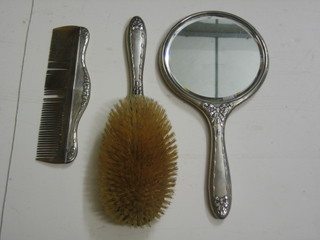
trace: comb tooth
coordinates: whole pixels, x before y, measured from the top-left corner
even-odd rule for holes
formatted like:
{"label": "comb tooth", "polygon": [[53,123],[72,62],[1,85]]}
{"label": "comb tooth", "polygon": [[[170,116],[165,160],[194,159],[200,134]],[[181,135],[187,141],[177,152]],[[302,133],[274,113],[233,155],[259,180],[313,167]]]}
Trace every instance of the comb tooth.
{"label": "comb tooth", "polygon": [[55,146],[59,147],[60,146],[58,141],[56,139],[54,140],[45,140],[41,139],[39,142],[39,149],[44,148],[48,146]]}
{"label": "comb tooth", "polygon": [[39,142],[42,143],[57,143],[61,142],[58,140],[60,140],[59,138],[55,136],[55,132],[53,135],[52,133],[50,137],[49,133],[48,135],[45,135],[39,136]]}
{"label": "comb tooth", "polygon": [[60,114],[61,116],[61,113],[59,113],[60,111],[63,106],[63,104],[57,103],[52,102],[52,103],[43,104],[43,113],[45,114],[49,113],[53,113],[55,112]]}
{"label": "comb tooth", "polygon": [[48,128],[44,128],[40,131],[39,135],[45,135],[45,136],[50,133],[52,132],[56,132],[57,129]]}
{"label": "comb tooth", "polygon": [[58,145],[42,145],[44,146],[39,146],[38,150],[37,151],[38,154],[43,153],[41,154],[45,154],[45,153],[50,151],[50,150],[52,151],[56,151],[60,149],[60,146]]}
{"label": "comb tooth", "polygon": [[60,142],[56,139],[50,139],[52,140],[48,139],[46,140],[44,139],[39,139],[38,144],[37,152],[44,152],[50,149],[59,149],[61,145],[60,146]]}
{"label": "comb tooth", "polygon": [[43,152],[43,153],[49,150],[54,150],[52,149],[58,150],[60,149],[60,145],[56,144],[52,144],[42,143],[38,145],[38,147],[37,152],[39,153]]}
{"label": "comb tooth", "polygon": [[61,122],[64,118],[63,116],[59,116],[61,117],[53,118],[42,117],[40,124],[40,128],[42,127],[44,129],[55,128],[59,128],[57,127],[62,126],[62,122]]}
{"label": "comb tooth", "polygon": [[53,152],[52,154],[48,154],[42,155],[37,156],[36,160],[43,161],[47,162],[48,160],[52,159],[52,161],[54,160],[55,156],[55,155]]}
{"label": "comb tooth", "polygon": [[42,117],[43,120],[48,121],[52,120],[53,121],[57,120],[58,118],[62,116],[61,113],[60,113],[56,111],[45,111],[47,112],[43,112]]}
{"label": "comb tooth", "polygon": [[43,133],[46,131],[48,132],[45,133],[49,134],[50,133],[49,131],[54,132],[52,131],[56,130],[56,132],[61,130],[62,124],[57,122],[56,120],[56,122],[52,122],[48,124],[41,124],[42,122],[40,124],[41,127],[40,128],[39,134],[40,132]]}
{"label": "comb tooth", "polygon": [[44,103],[44,105],[48,104],[49,105],[51,103],[55,103],[59,104],[57,103],[63,104],[63,97],[58,97],[56,98],[45,98],[43,99]]}
{"label": "comb tooth", "polygon": [[42,144],[40,145],[39,146],[39,147],[37,151],[39,153],[44,153],[49,150],[58,149],[60,148],[60,146],[56,144]]}
{"label": "comb tooth", "polygon": [[39,145],[39,149],[37,151],[37,155],[38,157],[42,155],[43,156],[47,154],[53,154],[59,152],[60,148],[60,146],[51,146],[47,145],[49,146],[41,147]]}
{"label": "comb tooth", "polygon": [[39,142],[44,143],[59,143],[60,141],[59,142],[59,137],[56,136],[60,136],[59,131],[56,131],[51,133],[46,133],[46,134],[42,132],[42,135],[39,135]]}
{"label": "comb tooth", "polygon": [[44,113],[56,112],[57,110],[57,106],[53,106],[55,105],[52,101],[52,103],[49,102],[42,105],[44,106],[43,110],[43,114]]}
{"label": "comb tooth", "polygon": [[38,151],[37,150],[37,155],[38,157],[42,156],[42,157],[51,154],[49,155],[54,155],[55,153],[59,148],[45,148],[45,149]]}
{"label": "comb tooth", "polygon": [[61,117],[61,113],[60,113],[56,111],[45,111],[47,112],[43,112],[42,116],[42,120],[43,119],[47,121],[52,120],[57,120],[57,118]]}
{"label": "comb tooth", "polygon": [[46,143],[40,142],[38,150],[39,151],[46,149],[56,148],[60,148],[60,145],[57,143]]}
{"label": "comb tooth", "polygon": [[56,139],[46,139],[42,138],[42,140],[40,137],[39,142],[39,148],[40,146],[39,150],[41,147],[52,146],[58,146],[60,145],[60,141],[57,140],[59,139],[54,138]]}
{"label": "comb tooth", "polygon": [[61,89],[57,88],[55,89],[45,89],[44,93],[46,97],[47,96],[51,96],[50,95],[58,97],[62,96],[60,97],[62,97],[65,90],[60,88]]}
{"label": "comb tooth", "polygon": [[52,161],[54,160],[55,156],[54,152],[50,154],[39,155],[36,159],[37,160],[42,161],[46,161],[46,162],[51,159],[52,159]]}
{"label": "comb tooth", "polygon": [[58,120],[63,118],[63,116],[54,118],[46,117],[42,117],[42,119],[40,125],[41,125],[46,128],[46,127],[55,126],[61,126],[61,123],[56,121],[58,121]]}
{"label": "comb tooth", "polygon": [[58,116],[56,117],[42,117],[42,118],[41,122],[43,127],[48,127],[53,125],[54,126],[61,126],[61,122],[58,120],[63,120],[63,116]]}
{"label": "comb tooth", "polygon": [[46,128],[44,128],[40,129],[39,134],[39,138],[41,134],[43,136],[49,138],[51,135],[56,137],[58,136],[55,136],[60,134],[62,130],[61,128],[51,127],[49,127],[53,130],[51,131],[46,130],[50,128],[48,127]]}
{"label": "comb tooth", "polygon": [[54,162],[54,161],[56,158],[57,157],[56,150],[53,151],[44,153],[39,153],[36,158],[36,160],[48,162],[49,161]]}
{"label": "comb tooth", "polygon": [[38,154],[42,153],[45,154],[46,152],[53,151],[59,151],[61,147],[61,146],[54,144],[42,144],[38,146],[37,152]]}
{"label": "comb tooth", "polygon": [[41,126],[39,132],[39,134],[45,134],[49,135],[50,134],[54,134],[54,137],[58,132],[59,134],[62,130],[61,124],[58,125],[53,123],[52,124],[44,125]]}
{"label": "comb tooth", "polygon": [[62,125],[60,123],[56,123],[53,121],[49,123],[47,123],[41,124],[40,130],[41,132],[45,130],[50,130],[52,129],[59,130]]}
{"label": "comb tooth", "polygon": [[46,116],[49,117],[60,116],[61,114],[59,111],[59,109],[44,109],[43,114],[45,118]]}
{"label": "comb tooth", "polygon": [[38,149],[36,150],[40,152],[42,151],[46,151],[48,149],[59,149],[60,147],[61,146],[57,143],[50,143],[42,142],[38,144]]}
{"label": "comb tooth", "polygon": [[43,149],[49,147],[58,147],[60,146],[58,142],[46,142],[40,141],[39,144],[40,142],[38,150]]}
{"label": "comb tooth", "polygon": [[52,143],[54,144],[48,143],[40,143],[38,146],[38,151],[46,151],[48,149],[58,149],[61,147],[59,146],[61,145],[57,144]]}

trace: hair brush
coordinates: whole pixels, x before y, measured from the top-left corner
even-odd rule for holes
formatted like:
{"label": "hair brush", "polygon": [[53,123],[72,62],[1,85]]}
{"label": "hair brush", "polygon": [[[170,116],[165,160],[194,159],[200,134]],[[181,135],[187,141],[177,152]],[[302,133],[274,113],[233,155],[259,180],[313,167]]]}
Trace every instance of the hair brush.
{"label": "hair brush", "polygon": [[129,95],[114,106],[109,115],[103,137],[100,155],[100,189],[102,206],[107,216],[117,223],[136,227],[150,224],[152,220],[160,218],[170,203],[172,197],[176,179],[177,163],[177,148],[175,144],[175,136],[164,109],[154,100],[143,95],[143,70],[146,46],[146,31],[144,23],[141,18],[134,16],[131,20],[126,32],[127,53],[130,77],[130,88]]}

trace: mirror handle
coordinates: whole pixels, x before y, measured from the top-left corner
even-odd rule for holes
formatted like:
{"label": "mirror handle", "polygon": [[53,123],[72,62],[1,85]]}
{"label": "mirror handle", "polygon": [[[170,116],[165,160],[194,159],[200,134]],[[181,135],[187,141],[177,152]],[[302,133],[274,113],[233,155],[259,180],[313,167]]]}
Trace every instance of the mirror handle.
{"label": "mirror handle", "polygon": [[217,123],[210,126],[211,130],[211,141],[210,152],[208,180],[208,192],[209,202],[210,208],[214,216],[219,219],[224,219],[228,214],[230,210],[232,197],[230,172],[228,162],[225,144],[224,135],[224,124],[219,124]]}
{"label": "mirror handle", "polygon": [[143,20],[138,16],[132,18],[128,26],[126,39],[127,53],[128,62],[130,79],[130,90],[129,94],[138,95],[143,95],[143,73],[145,57],[147,37],[146,34],[146,29]]}
{"label": "mirror handle", "polygon": [[208,193],[208,199],[210,208],[212,213],[215,218],[222,219],[226,218],[230,210],[231,206],[232,197],[231,184],[231,179],[225,144],[225,136],[224,132],[226,119],[232,108],[231,104],[223,104],[219,106],[216,106],[212,104],[205,103],[202,107],[206,110],[204,114],[208,117],[210,129],[210,153],[208,167],[208,177],[207,181]]}

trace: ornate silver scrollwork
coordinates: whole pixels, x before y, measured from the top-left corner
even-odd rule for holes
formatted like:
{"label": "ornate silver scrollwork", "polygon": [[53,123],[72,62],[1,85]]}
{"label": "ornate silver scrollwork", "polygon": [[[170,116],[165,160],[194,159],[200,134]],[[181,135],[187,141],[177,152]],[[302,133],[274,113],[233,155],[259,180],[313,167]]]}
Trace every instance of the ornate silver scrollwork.
{"label": "ornate silver scrollwork", "polygon": [[[85,59],[85,54],[89,39],[89,31],[85,28],[81,28],[80,33],[80,39],[82,40],[83,44],[81,47],[81,67],[83,76],[82,93],[81,99],[82,99],[81,103],[81,107],[84,108],[88,103],[90,97],[91,85],[89,74],[86,66]],[[82,110],[83,109],[79,110],[82,111]]]}
{"label": "ornate silver scrollwork", "polygon": [[[90,94],[90,80],[88,76],[88,75],[85,74],[84,76],[83,89],[82,97],[81,106],[86,106],[89,100]],[[84,73],[86,70],[87,69],[84,69]]]}
{"label": "ornate silver scrollwork", "polygon": [[226,216],[228,214],[229,200],[228,196],[221,196],[223,197],[216,196],[215,200],[215,204],[217,211],[220,216]]}
{"label": "ornate silver scrollwork", "polygon": [[74,103],[73,112],[74,116],[71,122],[72,132],[68,141],[67,156],[67,161],[69,162],[73,161],[76,157],[78,152],[78,137],[77,130],[79,122],[88,104],[90,97],[91,88],[91,84],[89,74],[86,66],[85,57],[86,51],[88,44],[90,35],[88,29],[84,28],[85,27],[80,27],[79,42],[79,56],[77,60],[77,65],[76,80],[74,92]]}
{"label": "ornate silver scrollwork", "polygon": [[68,149],[67,153],[67,157],[68,161],[73,161],[75,158],[77,154],[77,144],[78,143],[74,142],[75,146],[74,144],[71,148]]}
{"label": "ornate silver scrollwork", "polygon": [[145,30],[145,27],[143,22],[141,18],[139,17],[134,17],[132,20],[131,29],[134,30]]}
{"label": "ornate silver scrollwork", "polygon": [[130,71],[130,75],[132,79],[131,83],[132,87],[131,93],[134,95],[143,95],[143,70],[145,57],[146,47],[146,31],[145,26],[143,20],[139,17],[134,17],[131,21],[129,25],[128,32],[129,36],[127,40],[128,54],[128,58]]}
{"label": "ornate silver scrollwork", "polygon": [[218,106],[211,103],[203,103],[203,107],[207,112],[209,115],[210,119],[213,124],[218,124],[223,125],[225,122],[227,115],[229,114],[233,107],[233,104],[229,103],[224,103]]}

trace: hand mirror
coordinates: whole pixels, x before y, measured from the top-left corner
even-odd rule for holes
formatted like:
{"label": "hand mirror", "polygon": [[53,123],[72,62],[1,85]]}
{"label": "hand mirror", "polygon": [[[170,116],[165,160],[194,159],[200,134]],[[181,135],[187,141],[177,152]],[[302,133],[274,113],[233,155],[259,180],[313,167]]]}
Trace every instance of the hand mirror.
{"label": "hand mirror", "polygon": [[180,97],[192,104],[204,114],[210,126],[210,150],[207,185],[209,206],[214,218],[224,219],[230,211],[232,198],[230,174],[225,146],[224,131],[226,119],[234,108],[254,94],[259,88],[265,79],[268,69],[268,55],[266,46],[260,34],[247,22],[239,17],[229,13],[214,11],[207,11],[194,14],[179,21],[168,33],[160,49],[160,68],[169,87]]}

